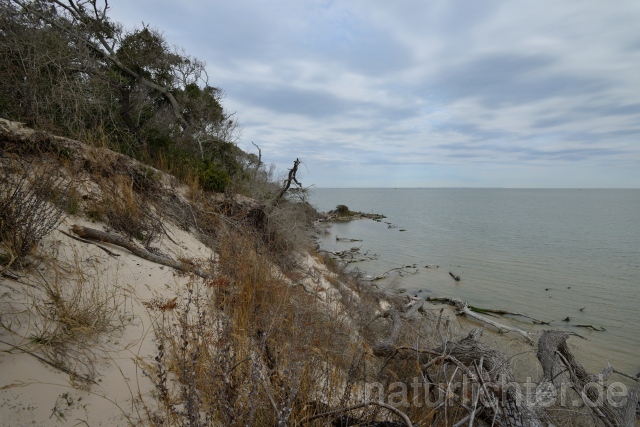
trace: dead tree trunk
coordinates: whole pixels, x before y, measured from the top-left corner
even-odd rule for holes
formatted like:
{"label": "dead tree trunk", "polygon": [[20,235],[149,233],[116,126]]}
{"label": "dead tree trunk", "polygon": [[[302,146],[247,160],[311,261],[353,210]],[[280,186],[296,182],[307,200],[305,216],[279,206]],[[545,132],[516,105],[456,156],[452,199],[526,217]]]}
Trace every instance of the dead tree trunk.
{"label": "dead tree trunk", "polygon": [[288,178],[284,180],[284,184],[278,195],[276,199],[276,204],[283,198],[285,194],[290,188],[292,181],[300,187],[303,185],[297,181],[296,175],[300,161],[298,158],[295,159],[293,168],[289,170]]}
{"label": "dead tree trunk", "polygon": [[614,371],[609,364],[599,376],[589,374],[573,355],[567,345],[566,341],[568,337],[575,334],[568,332],[550,330],[543,333],[539,340],[537,356],[543,368],[543,374],[541,382],[548,382],[557,387],[559,386],[561,369],[568,368],[571,386],[591,410],[601,421],[606,427],[628,427],[636,425],[637,411],[640,404],[640,388],[632,388],[625,397],[626,402],[621,401],[617,402],[612,399],[608,392],[609,388],[605,383]]}

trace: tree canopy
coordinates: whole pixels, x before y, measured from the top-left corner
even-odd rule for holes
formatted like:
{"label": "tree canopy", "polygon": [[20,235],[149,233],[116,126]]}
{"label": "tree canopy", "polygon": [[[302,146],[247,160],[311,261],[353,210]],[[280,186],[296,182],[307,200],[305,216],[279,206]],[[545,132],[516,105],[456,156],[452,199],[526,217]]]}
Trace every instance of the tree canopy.
{"label": "tree canopy", "polygon": [[245,166],[256,159],[236,148],[237,126],[233,116],[222,105],[223,91],[209,83],[204,63],[169,44],[160,32],[147,26],[128,31],[108,16],[108,4],[93,0],[0,0],[0,50],[3,60],[0,64],[0,116],[25,122],[30,126],[57,132],[76,139],[103,144],[135,157],[153,160],[178,176],[188,170],[197,170],[204,185],[219,191],[224,190],[232,179],[237,179]]}

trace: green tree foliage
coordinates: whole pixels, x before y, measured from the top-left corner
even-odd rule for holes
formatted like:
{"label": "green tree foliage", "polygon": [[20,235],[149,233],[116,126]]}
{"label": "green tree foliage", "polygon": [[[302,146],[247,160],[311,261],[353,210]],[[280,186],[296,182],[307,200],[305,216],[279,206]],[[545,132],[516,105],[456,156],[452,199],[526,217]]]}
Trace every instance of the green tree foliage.
{"label": "green tree foliage", "polygon": [[339,214],[337,215],[344,216],[348,215],[351,213],[349,209],[346,205],[340,204],[342,205],[337,205],[335,210]]}
{"label": "green tree foliage", "polygon": [[0,0],[0,50],[3,60],[0,64],[0,116],[25,122],[30,126],[62,133],[73,138],[101,143],[132,156],[146,160],[179,176],[198,174],[202,182],[218,182],[208,188],[223,192],[232,181],[244,179],[243,165],[250,163],[250,158],[235,145],[237,134],[236,123],[222,105],[224,94],[220,89],[210,85],[202,62],[170,46],[161,34],[147,26],[129,31],[109,18],[107,8],[96,0]]}

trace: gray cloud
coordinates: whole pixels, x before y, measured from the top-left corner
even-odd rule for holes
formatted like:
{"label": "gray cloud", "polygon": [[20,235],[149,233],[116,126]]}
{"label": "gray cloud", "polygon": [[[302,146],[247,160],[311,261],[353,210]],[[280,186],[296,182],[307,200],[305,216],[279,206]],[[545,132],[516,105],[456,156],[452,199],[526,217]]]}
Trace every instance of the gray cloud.
{"label": "gray cloud", "polygon": [[551,68],[558,60],[549,56],[512,54],[493,54],[471,59],[451,69],[443,70],[426,89],[429,92],[439,94],[444,101],[477,96],[488,109],[499,105],[524,104],[551,97],[563,96],[603,90],[609,84],[603,79],[586,78],[579,76],[557,74],[552,72],[541,75],[545,68]]}
{"label": "gray cloud", "polygon": [[579,185],[577,176],[585,182],[579,186],[640,186],[640,72],[640,43],[637,35],[640,7],[636,0],[619,0],[615,8],[604,2],[581,0],[527,2],[523,0],[448,0],[393,2],[378,0],[355,0],[348,2],[313,0],[306,2],[239,0],[235,2],[111,0],[112,16],[130,26],[144,21],[164,31],[166,38],[208,63],[210,83],[225,89],[227,108],[235,112],[244,128],[240,145],[252,150],[251,140],[262,146],[264,158],[285,169],[295,157],[302,157],[309,172],[309,179],[319,185],[360,186],[403,185],[554,186]]}

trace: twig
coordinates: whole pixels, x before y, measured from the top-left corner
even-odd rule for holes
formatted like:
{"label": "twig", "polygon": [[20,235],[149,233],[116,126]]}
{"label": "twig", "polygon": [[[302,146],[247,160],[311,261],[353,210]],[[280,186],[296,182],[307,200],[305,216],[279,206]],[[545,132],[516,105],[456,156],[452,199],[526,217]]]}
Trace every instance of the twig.
{"label": "twig", "polygon": [[637,382],[640,382],[640,378],[636,376],[636,377],[633,376],[619,371],[614,368],[613,371],[613,372],[617,374],[628,378]]}

